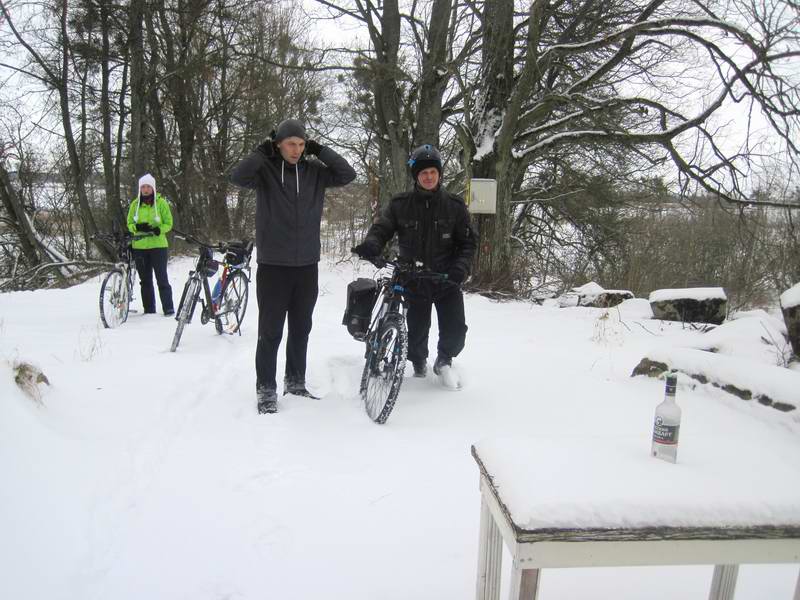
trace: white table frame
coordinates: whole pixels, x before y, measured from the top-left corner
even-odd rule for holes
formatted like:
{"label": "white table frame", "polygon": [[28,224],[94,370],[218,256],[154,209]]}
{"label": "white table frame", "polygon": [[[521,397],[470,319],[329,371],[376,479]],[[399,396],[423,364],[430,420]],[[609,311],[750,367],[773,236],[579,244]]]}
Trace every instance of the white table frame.
{"label": "white table frame", "polygon": [[[556,528],[525,531],[514,523],[473,445],[472,452],[480,469],[481,508],[476,600],[499,600],[500,591],[503,541],[512,557],[511,581],[509,599],[514,600],[537,600],[542,568],[705,564],[715,566],[708,600],[733,600],[739,564],[800,563],[800,528],[772,527],[750,528],[746,530],[656,528],[616,530],[561,530]],[[800,580],[799,576],[792,600],[800,600]]]}

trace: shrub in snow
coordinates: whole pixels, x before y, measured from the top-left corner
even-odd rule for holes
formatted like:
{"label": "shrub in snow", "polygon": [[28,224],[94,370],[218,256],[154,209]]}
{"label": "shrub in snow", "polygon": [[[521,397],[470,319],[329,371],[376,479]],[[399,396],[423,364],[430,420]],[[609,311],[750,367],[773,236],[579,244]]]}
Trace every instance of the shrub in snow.
{"label": "shrub in snow", "polygon": [[654,290],[650,295],[649,299],[654,318],[664,320],[686,322],[721,324],[725,319],[727,311],[727,298],[723,288],[691,288]]}
{"label": "shrub in snow", "polygon": [[800,360],[800,282],[781,295],[780,302],[784,319],[787,329],[790,343],[796,358]]}
{"label": "shrub in snow", "polygon": [[27,362],[14,362],[12,367],[15,375],[14,380],[23,393],[38,404],[42,404],[41,397],[41,392],[37,384],[43,383],[49,385],[49,380],[39,368]]}

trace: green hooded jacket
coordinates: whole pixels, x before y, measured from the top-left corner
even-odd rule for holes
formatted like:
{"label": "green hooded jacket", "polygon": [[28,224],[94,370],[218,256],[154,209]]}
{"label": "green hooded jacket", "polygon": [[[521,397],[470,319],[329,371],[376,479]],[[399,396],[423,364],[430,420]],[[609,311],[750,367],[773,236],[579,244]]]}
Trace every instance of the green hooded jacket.
{"label": "green hooded jacket", "polygon": [[[127,218],[127,225],[130,232],[135,236],[132,245],[134,249],[143,250],[157,248],[168,248],[168,242],[165,234],[172,230],[173,220],[167,200],[156,192],[153,206],[141,202],[139,197],[134,198],[130,206]],[[145,223],[160,229],[160,234],[156,236],[148,232],[137,232],[137,224]]]}

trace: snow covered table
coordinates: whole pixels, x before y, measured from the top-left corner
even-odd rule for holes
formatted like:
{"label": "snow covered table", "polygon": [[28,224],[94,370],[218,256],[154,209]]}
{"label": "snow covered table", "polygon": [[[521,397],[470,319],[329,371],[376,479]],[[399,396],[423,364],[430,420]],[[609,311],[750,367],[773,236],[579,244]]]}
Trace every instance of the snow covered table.
{"label": "snow covered table", "polygon": [[[688,458],[686,463],[670,464],[650,457],[641,437],[598,437],[593,439],[564,437],[508,438],[485,440],[471,447],[480,471],[481,510],[477,588],[477,600],[497,600],[500,589],[503,540],[513,559],[510,599],[536,599],[541,568],[568,567],[716,564],[709,596],[713,600],[732,599],[739,563],[800,563],[800,492],[796,457],[766,469],[727,469],[713,453]],[[800,600],[800,578],[793,599]]]}

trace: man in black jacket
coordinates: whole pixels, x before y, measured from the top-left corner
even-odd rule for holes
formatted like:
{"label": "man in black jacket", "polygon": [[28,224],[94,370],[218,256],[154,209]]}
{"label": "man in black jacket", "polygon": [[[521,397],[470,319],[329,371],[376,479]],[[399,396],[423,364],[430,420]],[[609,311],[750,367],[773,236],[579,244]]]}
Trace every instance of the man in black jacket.
{"label": "man in black jacket", "polygon": [[[307,138],[304,125],[299,120],[287,119],[251,154],[240,162],[231,172],[231,181],[239,186],[256,190],[257,295],[259,310],[259,331],[256,354],[257,396],[259,413],[273,413],[277,411],[276,371],[277,355],[282,336],[284,323],[288,319],[284,393],[310,397],[305,382],[308,339],[312,326],[312,316],[318,293],[318,263],[320,259],[320,230],[325,188],[346,185],[357,176],[349,163],[333,150]],[[318,159],[309,159],[307,155],[316,155]]]}
{"label": "man in black jacket", "polygon": [[476,245],[476,239],[464,201],[441,187],[442,164],[440,154],[432,145],[425,145],[413,150],[408,163],[415,181],[413,190],[395,196],[369,230],[364,241],[353,249],[362,258],[377,257],[396,232],[398,236],[400,258],[422,263],[425,268],[449,275],[446,281],[421,280],[409,286],[407,319],[409,340],[408,359],[412,362],[415,377],[425,377],[427,373],[428,341],[432,308],[435,304],[439,326],[438,354],[432,370],[440,376],[464,347],[467,328],[465,321],[463,294],[460,287],[469,272]]}

